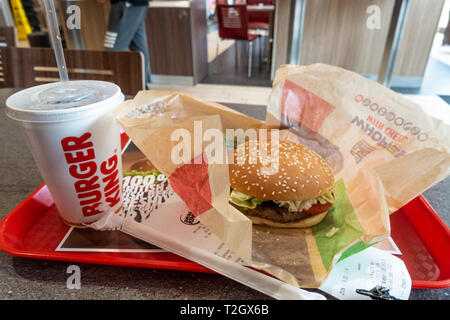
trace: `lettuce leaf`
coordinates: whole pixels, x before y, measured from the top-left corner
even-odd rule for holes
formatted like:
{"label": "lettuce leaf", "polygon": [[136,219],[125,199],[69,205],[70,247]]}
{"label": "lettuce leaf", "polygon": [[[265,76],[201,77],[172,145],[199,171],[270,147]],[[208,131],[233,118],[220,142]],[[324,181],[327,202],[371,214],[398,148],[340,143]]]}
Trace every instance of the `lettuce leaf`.
{"label": "lettuce leaf", "polygon": [[[300,200],[280,201],[272,200],[281,207],[286,207],[289,212],[297,212],[307,210],[317,203],[323,204],[335,202],[334,201],[333,193],[332,195],[333,190],[331,190],[326,193],[316,198],[305,200]],[[232,191],[229,197],[229,201],[236,205],[246,209],[254,209],[258,205],[265,201],[273,201],[271,200],[266,200],[248,195],[235,190]]]}
{"label": "lettuce leaf", "polygon": [[237,191],[233,190],[230,195],[229,197],[229,201],[243,208],[250,209],[254,209],[258,205],[265,201],[264,199],[253,197]]}

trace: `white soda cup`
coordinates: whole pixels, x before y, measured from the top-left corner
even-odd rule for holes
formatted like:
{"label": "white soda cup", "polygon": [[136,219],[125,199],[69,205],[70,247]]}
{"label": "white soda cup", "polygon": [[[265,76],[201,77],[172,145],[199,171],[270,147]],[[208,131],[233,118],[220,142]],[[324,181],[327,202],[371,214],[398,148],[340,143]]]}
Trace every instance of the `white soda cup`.
{"label": "white soda cup", "polygon": [[67,224],[78,227],[91,223],[101,218],[105,209],[109,207],[116,212],[120,210],[123,202],[120,128],[111,111],[125,99],[119,87],[112,83],[100,81],[71,81],[67,83],[55,83],[42,85],[26,89],[12,95],[6,101],[6,112],[8,116],[18,121],[22,124],[28,145],[43,178],[47,185],[62,219]]}

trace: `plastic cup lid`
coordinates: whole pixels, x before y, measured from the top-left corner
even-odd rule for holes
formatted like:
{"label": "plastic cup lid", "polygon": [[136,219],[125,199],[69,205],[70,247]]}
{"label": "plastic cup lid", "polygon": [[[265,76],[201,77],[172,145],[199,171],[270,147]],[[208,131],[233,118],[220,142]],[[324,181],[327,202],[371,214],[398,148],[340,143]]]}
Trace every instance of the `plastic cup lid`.
{"label": "plastic cup lid", "polygon": [[70,81],[66,83],[59,82],[41,85],[22,90],[10,96],[6,102],[6,114],[13,119],[24,122],[53,122],[70,121],[91,116],[99,112],[103,112],[107,109],[115,107],[119,103],[123,101],[124,97],[119,87],[113,83],[101,81],[89,80],[81,80],[79,81]]}

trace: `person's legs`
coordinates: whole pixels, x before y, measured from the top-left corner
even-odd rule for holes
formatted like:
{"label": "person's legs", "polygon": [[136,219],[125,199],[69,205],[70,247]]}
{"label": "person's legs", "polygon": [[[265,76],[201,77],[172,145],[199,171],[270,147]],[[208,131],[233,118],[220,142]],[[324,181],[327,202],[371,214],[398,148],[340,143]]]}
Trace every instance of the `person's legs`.
{"label": "person's legs", "polygon": [[113,50],[124,51],[129,49],[130,44],[139,25],[138,21],[136,19],[135,7],[132,6],[125,2],[117,2],[119,3],[112,4],[109,16],[108,26],[104,42],[104,46],[106,50]]}
{"label": "person's legs", "polygon": [[146,18],[145,20],[148,7],[144,6],[139,6],[140,10],[139,19],[140,23],[134,35],[130,44],[130,49],[134,51],[138,51],[142,52],[144,56],[145,70],[145,86],[148,90],[148,84],[150,81],[150,72],[149,57],[147,41],[146,28]]}
{"label": "person's legs", "polygon": [[145,87],[148,88],[147,86],[150,81],[149,58],[146,33],[145,28],[145,19],[148,8],[147,6],[132,6],[120,1],[119,3],[111,5],[111,8],[108,25],[108,30],[106,33],[104,46],[106,50],[117,50],[124,51],[130,49],[134,51],[139,51],[144,54],[145,72]]}

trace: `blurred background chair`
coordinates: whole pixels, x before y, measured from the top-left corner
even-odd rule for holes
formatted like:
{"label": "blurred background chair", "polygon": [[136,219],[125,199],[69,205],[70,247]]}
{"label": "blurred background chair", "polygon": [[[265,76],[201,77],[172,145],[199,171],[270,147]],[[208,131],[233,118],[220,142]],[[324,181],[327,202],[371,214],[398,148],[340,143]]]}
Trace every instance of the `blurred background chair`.
{"label": "blurred background chair", "polygon": [[[251,29],[255,29],[268,30],[270,26],[270,12],[266,11],[251,11],[249,12],[248,13],[248,28]],[[274,5],[273,1],[271,0],[247,0],[247,5],[256,5],[261,6]]]}
{"label": "blurred background chair", "polygon": [[[112,82],[118,85],[122,90],[125,95],[134,95],[139,91],[145,88],[144,58],[141,52],[120,51],[64,50],[69,78],[72,80],[100,80]],[[32,48],[0,47],[0,64],[1,68],[0,83],[0,87],[19,88],[25,88],[36,85],[59,81],[59,76],[53,49],[49,48]]]}
{"label": "blurred background chair", "polygon": [[[270,50],[271,36],[270,32],[272,20],[271,17],[273,11],[264,10],[266,11],[248,11],[248,24],[249,32],[260,35],[259,41],[260,43],[259,50],[263,50],[264,56],[264,61],[268,60],[267,58],[269,55],[267,51]],[[274,0],[247,0],[247,5],[252,6],[274,6]]]}
{"label": "blurred background chair", "polygon": [[[246,41],[248,45],[248,78],[251,78],[253,46],[253,41],[260,36],[256,34],[249,34],[248,29],[248,16],[246,4],[233,5],[217,4],[217,10],[219,33],[219,38],[217,43],[216,58],[218,53],[219,47],[220,39],[230,39]],[[236,49],[236,66],[237,68],[238,62],[237,46]],[[216,63],[216,69],[217,67],[217,62]]]}

